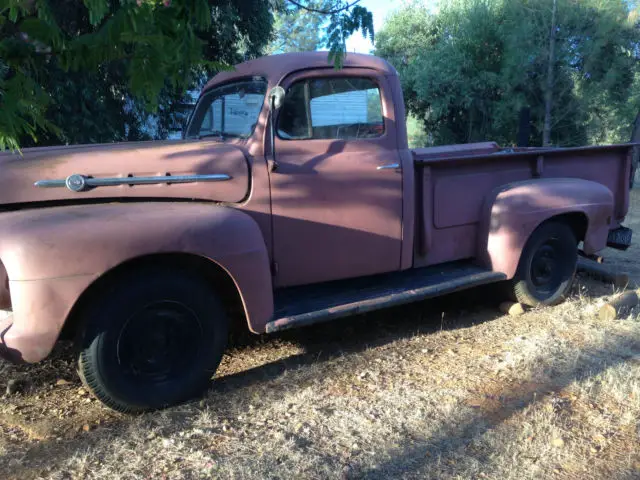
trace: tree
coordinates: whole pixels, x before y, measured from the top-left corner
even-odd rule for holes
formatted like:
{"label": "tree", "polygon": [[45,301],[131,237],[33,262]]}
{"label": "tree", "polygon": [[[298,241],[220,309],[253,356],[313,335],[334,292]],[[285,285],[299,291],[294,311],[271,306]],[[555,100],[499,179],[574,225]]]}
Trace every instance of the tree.
{"label": "tree", "polygon": [[[141,128],[149,112],[156,111],[162,99],[178,96],[194,83],[199,75],[237,59],[235,45],[243,38],[249,51],[260,51],[263,37],[269,34],[271,21],[268,0],[251,0],[248,5],[257,15],[254,19],[248,10],[239,10],[230,2],[222,2],[214,9],[209,9],[207,2],[199,1],[108,1],[97,0],[58,2],[46,0],[4,0],[5,4],[0,10],[0,57],[8,68],[0,78],[0,148],[39,143],[107,141],[144,138]],[[227,26],[214,34],[213,23]]]}
{"label": "tree", "polygon": [[554,77],[555,69],[555,52],[556,34],[558,26],[557,23],[557,0],[552,0],[552,6],[551,21],[549,39],[549,52],[547,70],[547,75],[545,89],[545,108],[543,134],[543,138],[542,142],[544,146],[550,145],[551,127],[551,116],[553,104]]}
{"label": "tree", "polygon": [[[168,123],[173,103],[211,74],[242,59],[259,55],[270,36],[273,22],[272,0],[124,0],[0,0],[0,149],[32,144],[92,142],[145,138],[144,125],[150,113],[160,112],[160,126]],[[327,16],[330,49],[329,60],[339,65],[344,51],[344,38],[356,30],[372,34],[371,13],[357,5],[340,0],[333,0],[330,10],[319,12]],[[306,9],[308,1],[285,0]]]}
{"label": "tree", "polygon": [[393,61],[401,74],[408,110],[422,120],[435,143],[460,143],[483,140],[495,140],[501,143],[514,144],[517,136],[520,111],[529,111],[531,120],[529,143],[540,144],[574,145],[594,141],[628,138],[632,95],[640,40],[633,21],[629,20],[629,7],[624,0],[580,0],[450,0],[441,4],[439,12],[433,15],[416,3],[392,15],[379,34],[375,52]]}
{"label": "tree", "polygon": [[[637,63],[637,49],[640,39],[627,2],[620,0],[609,1],[591,0],[573,2],[566,0],[524,0],[520,2],[511,1],[506,3],[506,30],[509,40],[506,55],[508,66],[507,83],[521,85],[516,97],[533,107],[534,119],[542,117],[542,144],[574,145],[587,142],[620,141],[628,139],[628,130],[631,120],[628,113],[629,101],[632,97],[634,77]],[[540,135],[540,120],[536,120],[536,135]],[[526,58],[516,55],[523,50],[528,52]],[[539,98],[543,98],[544,114],[541,110]],[[517,21],[525,16],[528,22]],[[524,88],[528,83],[532,88]],[[527,92],[528,98],[522,93]]]}
{"label": "tree", "polygon": [[394,12],[387,20],[382,30],[376,33],[375,54],[388,60],[398,71],[402,80],[406,103],[409,111],[417,114],[421,119],[426,110],[417,97],[417,87],[413,84],[414,76],[410,73],[413,69],[414,62],[419,62],[425,49],[431,49],[437,41],[438,32],[435,17],[428,12],[421,4],[410,4],[405,7]]}
{"label": "tree", "polygon": [[393,14],[377,37],[376,53],[391,60],[400,72],[408,110],[422,120],[427,131],[431,133],[436,144],[465,142],[485,139],[489,131],[496,131],[498,126],[494,125],[496,103],[501,91],[499,72],[501,67],[502,40],[500,36],[497,7],[486,2],[453,2],[443,6],[438,14],[431,14],[423,7],[417,4]]}
{"label": "tree", "polygon": [[[275,11],[272,39],[265,49],[265,54],[310,51],[314,51],[324,46],[324,39],[322,33],[323,25],[327,20],[327,15],[316,11],[311,11],[286,2]],[[332,0],[311,0],[307,5],[315,10],[328,11],[332,8]]]}

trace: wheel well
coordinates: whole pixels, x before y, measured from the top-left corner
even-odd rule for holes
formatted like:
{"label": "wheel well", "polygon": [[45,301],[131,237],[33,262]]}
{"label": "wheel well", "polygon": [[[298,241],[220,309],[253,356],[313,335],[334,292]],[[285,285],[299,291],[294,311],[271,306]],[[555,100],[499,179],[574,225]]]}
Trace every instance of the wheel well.
{"label": "wheel well", "polygon": [[205,279],[219,294],[224,307],[231,321],[230,331],[234,333],[248,331],[247,321],[242,300],[234,281],[228,273],[219,265],[210,259],[193,254],[181,253],[173,253],[169,254],[156,254],[148,255],[129,260],[113,268],[101,276],[86,289],[75,303],[63,327],[60,337],[66,339],[73,339],[78,332],[82,311],[97,297],[104,294],[112,285],[125,279],[128,271],[149,266],[162,266],[168,269],[178,269],[191,271]]}
{"label": "wheel well", "polygon": [[562,222],[568,224],[579,242],[584,241],[588,226],[588,218],[583,212],[573,212],[559,215],[547,219],[545,223],[551,221]]}

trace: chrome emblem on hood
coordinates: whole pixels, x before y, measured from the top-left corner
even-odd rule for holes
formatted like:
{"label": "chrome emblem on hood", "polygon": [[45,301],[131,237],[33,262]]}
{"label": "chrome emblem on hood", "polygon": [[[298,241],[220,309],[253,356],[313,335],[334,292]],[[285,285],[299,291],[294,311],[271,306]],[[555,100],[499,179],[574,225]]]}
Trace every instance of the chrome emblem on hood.
{"label": "chrome emblem on hood", "polygon": [[87,185],[86,178],[82,175],[76,174],[68,176],[65,182],[66,187],[70,190],[76,192],[80,192],[86,189]]}
{"label": "chrome emblem on hood", "polygon": [[73,174],[65,179],[41,180],[34,183],[34,186],[42,188],[50,188],[65,187],[74,192],[81,192],[93,188],[107,186],[165,184],[189,183],[223,181],[230,180],[232,176],[225,174],[179,175],[164,175],[144,177],[145,176],[137,177],[132,176],[124,177],[113,177],[95,178],[79,174]]}

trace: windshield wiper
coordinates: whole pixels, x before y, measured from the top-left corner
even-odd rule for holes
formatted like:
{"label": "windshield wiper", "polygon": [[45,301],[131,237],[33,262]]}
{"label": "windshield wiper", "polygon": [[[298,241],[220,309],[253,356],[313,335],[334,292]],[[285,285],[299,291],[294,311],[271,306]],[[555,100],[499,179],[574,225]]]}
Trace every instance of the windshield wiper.
{"label": "windshield wiper", "polygon": [[214,131],[206,134],[202,134],[198,135],[197,139],[201,139],[209,137],[220,137],[223,141],[227,138],[237,138],[241,136],[238,134],[227,132],[218,131]]}

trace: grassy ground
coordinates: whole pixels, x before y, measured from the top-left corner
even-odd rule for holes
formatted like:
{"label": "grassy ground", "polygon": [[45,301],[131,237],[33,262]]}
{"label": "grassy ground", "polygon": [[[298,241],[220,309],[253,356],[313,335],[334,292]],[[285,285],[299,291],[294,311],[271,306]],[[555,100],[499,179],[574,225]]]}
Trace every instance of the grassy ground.
{"label": "grassy ground", "polygon": [[[626,320],[599,321],[596,310],[614,292],[610,286],[579,277],[571,300],[555,308],[533,310],[520,317],[503,316],[496,308],[495,290],[486,288],[434,301],[263,338],[254,338],[238,342],[224,359],[219,375],[206,396],[190,404],[133,418],[112,413],[90,398],[77,380],[69,347],[62,344],[51,359],[34,367],[18,367],[0,363],[0,394],[11,377],[22,381],[21,391],[0,400],[0,478],[296,478],[430,478],[525,479],[529,478],[622,479],[640,478],[640,311],[634,311]],[[640,285],[640,249],[637,244],[624,254],[605,252],[614,268],[629,272],[633,281]],[[629,225],[640,233],[640,190],[634,190]]]}

